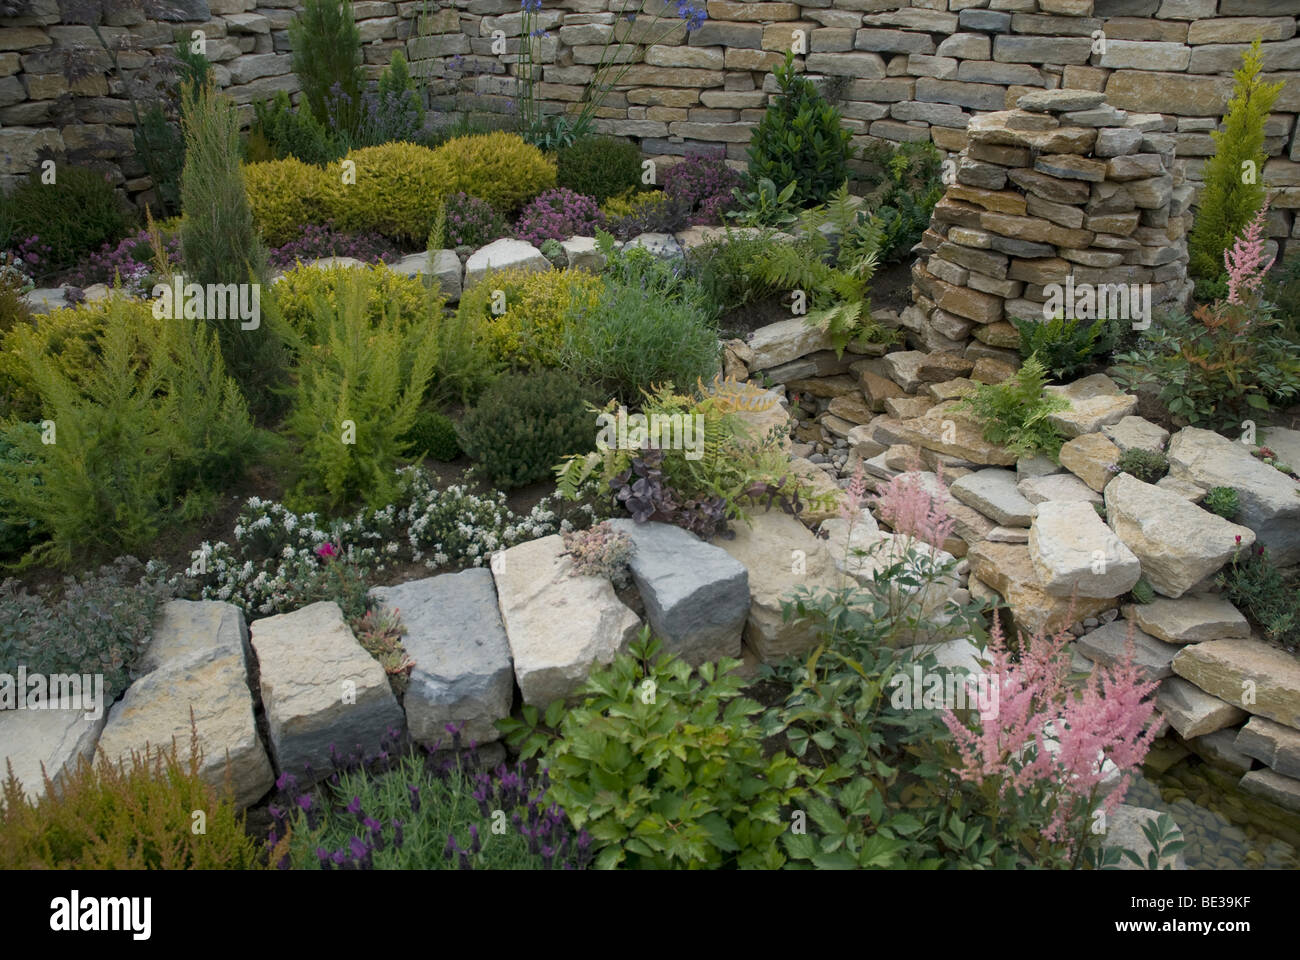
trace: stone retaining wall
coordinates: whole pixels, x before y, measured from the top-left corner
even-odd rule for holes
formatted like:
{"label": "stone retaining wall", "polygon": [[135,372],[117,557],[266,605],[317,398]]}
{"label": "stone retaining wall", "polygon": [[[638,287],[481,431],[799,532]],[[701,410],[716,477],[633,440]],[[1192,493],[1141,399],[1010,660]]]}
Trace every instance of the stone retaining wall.
{"label": "stone retaining wall", "polygon": [[1161,115],[1129,113],[1110,106],[1099,92],[1060,90],[1035,92],[1019,99],[1023,108],[986,114],[970,121],[967,146],[949,167],[950,183],[921,242],[925,252],[913,264],[913,302],[900,317],[912,340],[921,349],[958,351],[1015,362],[1020,337],[1011,320],[1065,318],[1141,324],[1163,307],[1185,305],[1192,289],[1185,272],[1193,190],[1175,164],[1173,136],[1160,133]]}
{"label": "stone retaining wall", "polygon": [[[1300,205],[1300,44],[1297,0],[843,0],[808,0],[804,3],[709,1],[705,26],[688,36],[681,24],[606,99],[599,121],[605,131],[637,139],[647,155],[680,155],[701,146],[719,147],[738,161],[775,85],[770,70],[802,29],[808,52],[797,60],[809,73],[826,77],[859,147],[875,137],[896,141],[929,139],[950,153],[966,147],[968,122],[979,113],[1010,109],[1024,92],[1061,87],[1102,92],[1117,109],[1163,115],[1159,132],[1170,134],[1187,179],[1195,185],[1213,145],[1209,134],[1223,112],[1241,52],[1254,36],[1262,36],[1267,78],[1286,82],[1267,127],[1265,182],[1275,189],[1268,233],[1274,238],[1300,237],[1295,211]],[[104,72],[70,86],[59,69],[60,50],[77,43],[96,43],[89,29],[64,22],[57,0],[13,0],[24,16],[0,18],[0,177],[7,182],[31,169],[40,146],[66,152],[71,160],[111,162],[133,194],[147,188],[142,166],[129,158],[131,116],[116,77]],[[404,45],[416,73],[428,78],[432,104],[443,109],[510,112],[520,29],[519,0],[362,0],[355,4],[368,71],[373,75]],[[153,52],[167,47],[175,31],[204,30],[219,81],[251,116],[251,102],[298,86],[289,66],[287,25],[297,5],[293,0],[176,0],[170,13],[142,0],[108,0],[105,34]],[[540,96],[553,110],[579,99],[624,0],[546,0],[539,18],[548,35],[539,42]],[[492,36],[498,29],[506,35],[506,54],[494,54]],[[123,56],[124,66],[134,70],[145,58],[137,51]],[[620,23],[616,28],[638,36],[644,25]],[[1105,54],[1094,50],[1099,29],[1107,42]]]}

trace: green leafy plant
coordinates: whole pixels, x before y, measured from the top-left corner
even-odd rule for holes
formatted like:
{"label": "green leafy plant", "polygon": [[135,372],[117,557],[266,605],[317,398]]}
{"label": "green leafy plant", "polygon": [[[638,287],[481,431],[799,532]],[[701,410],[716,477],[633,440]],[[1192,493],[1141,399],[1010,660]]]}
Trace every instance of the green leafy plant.
{"label": "green leafy plant", "polygon": [[290,330],[286,334],[297,358],[297,382],[286,426],[302,447],[301,478],[293,494],[298,501],[337,508],[363,500],[372,507],[390,504],[397,488],[395,470],[408,446],[400,439],[412,429],[438,362],[437,328],[393,309],[385,308],[375,320],[369,310],[371,277],[358,271],[341,281],[334,298],[318,296],[315,303],[315,336],[311,341]]}
{"label": "green leafy plant", "polygon": [[[1138,852],[1126,847],[1116,851],[1126,860],[1139,869],[1150,870],[1175,870],[1176,857],[1184,850],[1186,844],[1181,831],[1172,816],[1166,812],[1161,812],[1158,816],[1143,823],[1141,829],[1149,847],[1146,858],[1142,858]],[[1119,869],[1118,863],[1112,863],[1102,868]]]}
{"label": "green leafy plant", "polygon": [[1154,590],[1145,578],[1140,578],[1135,584],[1131,592],[1136,602],[1140,604],[1147,604],[1153,602],[1155,595]]}
{"label": "green leafy plant", "polygon": [[1066,319],[1062,313],[1048,320],[1014,318],[1012,322],[1020,336],[1020,352],[1023,359],[1036,354],[1052,378],[1059,381],[1068,380],[1114,349],[1116,337],[1105,320],[1099,319],[1086,326],[1074,318]]}
{"label": "green leafy plant", "polygon": [[1267,303],[1251,306],[1221,302],[1197,307],[1192,318],[1174,313],[1151,325],[1135,349],[1115,356],[1118,366],[1113,379],[1128,387],[1151,385],[1159,388],[1158,399],[1175,415],[1193,426],[1230,430],[1239,429],[1242,420],[1257,418],[1271,409],[1273,403],[1288,401],[1300,394],[1300,362],[1294,343],[1284,337],[1280,324]]}
{"label": "green leafy plant", "polygon": [[333,121],[339,134],[348,137],[355,135],[359,126],[363,83],[361,39],[351,0],[306,0],[302,9],[289,24],[290,49],[292,54],[292,68],[299,80],[307,107],[318,121],[328,129]]}
{"label": "green leafy plant", "polygon": [[[178,761],[176,746],[133,754],[129,763],[115,764],[101,753],[97,764],[83,761],[63,777],[57,786],[47,781],[44,795],[34,803],[27,800],[10,764],[4,786],[0,828],[0,868],[8,870],[175,870],[258,869],[264,865],[258,845],[248,834],[231,794],[229,778],[219,791],[200,778],[201,754],[192,718],[188,761]],[[194,831],[194,811],[205,812],[205,830]]]}
{"label": "green leafy plant", "polygon": [[[873,320],[870,311],[870,282],[876,270],[879,233],[858,199],[851,196],[846,183],[837,190],[829,203],[806,212],[800,217],[801,237],[793,242],[771,244],[761,249],[752,269],[764,284],[775,289],[804,291],[807,301],[806,324],[826,331],[839,354],[852,342],[891,343],[895,336]],[[832,253],[830,236],[835,237],[835,247]]]}
{"label": "green leafy plant", "polygon": [[[590,831],[598,868],[668,869],[781,868],[786,858],[776,840],[788,829],[783,810],[804,796],[802,765],[782,751],[765,758],[760,728],[752,718],[763,710],[760,704],[741,695],[746,683],[734,674],[741,661],[728,658],[693,669],[677,657],[662,654],[662,644],[646,630],[611,666],[595,669],[582,689],[583,704],[565,713],[561,706],[549,708],[545,718],[556,730],[545,756],[552,783],[550,795],[567,810],[575,826]],[[527,707],[523,721],[500,721],[509,741],[534,752],[539,745],[537,708]]]}
{"label": "green leafy plant", "polygon": [[755,235],[728,229],[725,234],[690,249],[686,257],[690,273],[700,286],[703,294],[720,315],[771,296],[777,292],[777,288],[758,276],[758,264],[768,258],[777,240],[773,234],[766,232]]}
{"label": "green leafy plant", "polygon": [[1266,638],[1280,643],[1293,652],[1300,650],[1300,591],[1295,583],[1283,575],[1269,557],[1267,549],[1260,544],[1248,549],[1239,546],[1232,560],[1216,578],[1226,597],[1259,626]]}
{"label": "green leafy plant", "polygon": [[882,262],[890,262],[905,256],[920,239],[929,224],[933,209],[945,190],[941,177],[943,155],[930,141],[894,143],[880,139],[863,151],[864,159],[876,166],[881,172],[874,188],[865,198],[875,225],[880,233],[879,256]]}
{"label": "green leafy plant", "polygon": [[1159,451],[1136,447],[1132,447],[1122,452],[1116,464],[1116,472],[1128,473],[1145,483],[1154,484],[1166,475],[1169,469],[1167,457]]}
{"label": "green leafy plant", "polygon": [[750,184],[755,185],[766,179],[775,184],[797,184],[790,199],[799,207],[825,202],[848,177],[851,132],[842,125],[839,112],[826,101],[812,81],[797,74],[793,53],[787,53],[784,63],[772,69],[779,91],[753,133],[748,150],[749,163],[748,174]]}
{"label": "green leafy plant", "polygon": [[156,612],[172,595],[171,589],[133,558],[123,557],[96,570],[64,578],[59,593],[48,589],[33,593],[13,578],[0,583],[0,671],[14,677],[21,665],[34,674],[103,674],[107,701],[124,692],[135,675],[136,662],[149,646]]}
{"label": "green leafy plant", "polygon": [[[1188,238],[1189,270],[1198,283],[1198,296],[1208,300],[1222,284],[1225,273],[1224,252],[1259,209],[1265,197],[1265,188],[1260,176],[1266,159],[1264,148],[1264,125],[1284,82],[1266,83],[1262,78],[1263,57],[1258,37],[1242,55],[1242,65],[1234,74],[1234,88],[1222,130],[1211,131],[1217,150],[1206,166],[1204,172],[1205,187],[1200,195],[1197,216]],[[1252,164],[1257,175],[1249,178],[1242,175],[1246,164]]]}
{"label": "green leafy plant", "polygon": [[1216,486],[1209,489],[1202,501],[1202,507],[1228,520],[1232,520],[1237,514],[1240,508],[1240,502],[1238,493],[1234,488],[1225,486]]}
{"label": "green leafy plant", "polygon": [[1044,366],[1035,355],[1030,355],[1015,375],[1000,383],[982,386],[957,402],[957,409],[970,410],[983,426],[983,435],[986,440],[1004,447],[1020,456],[1031,456],[1041,453],[1056,458],[1064,439],[1049,419],[1051,413],[1069,408],[1069,402],[1064,397],[1045,394],[1043,389],[1047,382]]}
{"label": "green leafy plant", "polygon": [[476,405],[467,412],[460,425],[460,445],[492,484],[505,489],[531,484],[551,476],[553,463],[566,456],[587,451],[593,446],[597,430],[594,416],[586,409],[591,397],[589,389],[568,375],[548,370],[529,373],[507,373],[486,388]]}
{"label": "green leafy plant", "polygon": [[728,211],[726,215],[744,226],[755,227],[783,227],[795,223],[798,218],[797,207],[794,198],[797,182],[791,180],[780,190],[771,179],[764,177],[756,179],[751,190],[735,187],[732,192],[738,206],[736,210]]}
{"label": "green leafy plant", "polygon": [[641,185],[641,154],[639,148],[630,141],[609,137],[592,137],[579,140],[557,152],[557,185],[594,198],[599,204],[630,189],[634,190]]}

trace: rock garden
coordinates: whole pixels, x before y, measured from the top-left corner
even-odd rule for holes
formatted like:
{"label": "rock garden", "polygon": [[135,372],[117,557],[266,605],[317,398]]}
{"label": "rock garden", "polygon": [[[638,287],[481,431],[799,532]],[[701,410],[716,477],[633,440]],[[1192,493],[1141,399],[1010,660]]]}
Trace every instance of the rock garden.
{"label": "rock garden", "polygon": [[[923,100],[927,111],[868,114],[841,87],[910,77],[955,84],[958,61],[1037,71],[1010,56],[1038,28],[1090,43],[1094,3],[871,5],[868,12],[761,3],[443,5],[308,0],[293,10],[202,14],[252,43],[230,58],[178,13],[165,58],[114,42],[121,15],[17,12],[13,29],[74,30],[14,62],[37,77],[40,57],[85,58],[70,103],[130,102],[132,160],[42,152],[0,203],[0,759],[0,867],[185,869],[1295,869],[1300,833],[1300,251],[1290,239],[1297,133],[1275,130],[1297,15],[1232,10],[1127,21],[1182,27],[1181,42],[1140,35],[1072,61],[1074,70],[1123,73],[1125,46],[1227,48],[1206,126],[1077,73],[1004,83],[996,103]],[[239,64],[284,53],[294,81],[246,98]],[[448,92],[469,86],[511,110],[465,112]],[[1211,139],[1189,177],[1185,132]],[[370,33],[386,6],[412,33]],[[717,98],[678,106],[695,80]],[[467,55],[500,66],[469,81]]]}

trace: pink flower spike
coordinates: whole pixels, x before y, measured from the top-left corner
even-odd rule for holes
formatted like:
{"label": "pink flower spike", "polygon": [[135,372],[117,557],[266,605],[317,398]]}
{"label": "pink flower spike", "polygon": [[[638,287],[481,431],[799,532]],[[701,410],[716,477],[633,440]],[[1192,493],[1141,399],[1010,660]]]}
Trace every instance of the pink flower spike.
{"label": "pink flower spike", "polygon": [[1269,203],[1266,199],[1254,219],[1224,252],[1224,264],[1228,277],[1228,303],[1233,304],[1243,304],[1243,295],[1253,291],[1260,285],[1264,277],[1275,261],[1276,256],[1263,263],[1263,252],[1267,241],[1263,234],[1265,219]]}

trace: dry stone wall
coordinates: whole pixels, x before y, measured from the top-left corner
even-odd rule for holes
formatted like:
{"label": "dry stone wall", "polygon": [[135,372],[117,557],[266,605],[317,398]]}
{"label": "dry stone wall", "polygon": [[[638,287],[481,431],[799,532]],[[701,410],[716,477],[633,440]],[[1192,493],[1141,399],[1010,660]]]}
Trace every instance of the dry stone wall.
{"label": "dry stone wall", "polygon": [[[1101,92],[1116,109],[1162,115],[1158,132],[1171,135],[1185,178],[1196,187],[1231,88],[1231,74],[1250,40],[1261,36],[1268,79],[1285,83],[1267,127],[1268,162],[1262,174],[1273,195],[1268,232],[1277,241],[1300,236],[1300,145],[1296,122],[1300,107],[1300,0],[806,0],[801,3],[709,0],[705,25],[689,34],[680,20],[609,95],[598,117],[602,130],[636,139],[647,154],[667,157],[710,146],[738,162],[775,85],[770,70],[803,30],[802,69],[825,79],[860,147],[871,139],[931,141],[952,154],[967,146],[969,122],[978,114],[1011,109],[1025,92],[1059,88]],[[79,162],[110,163],[133,194],[147,187],[142,165],[131,159],[131,112],[116,77],[106,70],[70,84],[61,71],[62,52],[71,45],[96,43],[91,31],[60,11],[73,0],[6,0],[0,19],[0,176],[7,182],[31,169],[44,146]],[[426,78],[434,107],[508,115],[513,108],[515,62],[521,29],[518,0],[363,0],[355,3],[368,71],[375,75],[395,50],[404,47],[416,73]],[[122,65],[133,70],[180,33],[203,29],[219,81],[251,116],[251,102],[298,86],[289,66],[287,26],[296,0],[171,0],[106,0],[105,37],[134,45]],[[548,32],[537,46],[542,79],[537,93],[548,109],[561,110],[579,99],[608,36],[648,39],[648,23],[619,20],[624,0],[545,0],[538,24]],[[505,34],[506,54],[493,53],[493,32]]]}
{"label": "dry stone wall", "polygon": [[923,255],[913,263],[913,301],[900,318],[918,347],[1016,361],[1019,338],[1013,319],[1050,320],[1052,316],[1144,324],[1162,307],[1185,304],[1192,287],[1185,275],[1192,189],[1175,165],[1173,136],[1155,131],[1162,125],[1161,115],[1129,113],[1106,104],[1103,93],[1071,90],[1030,92],[1019,99],[1019,109],[984,114],[969,122],[967,146],[949,166],[951,182],[922,239]]}

